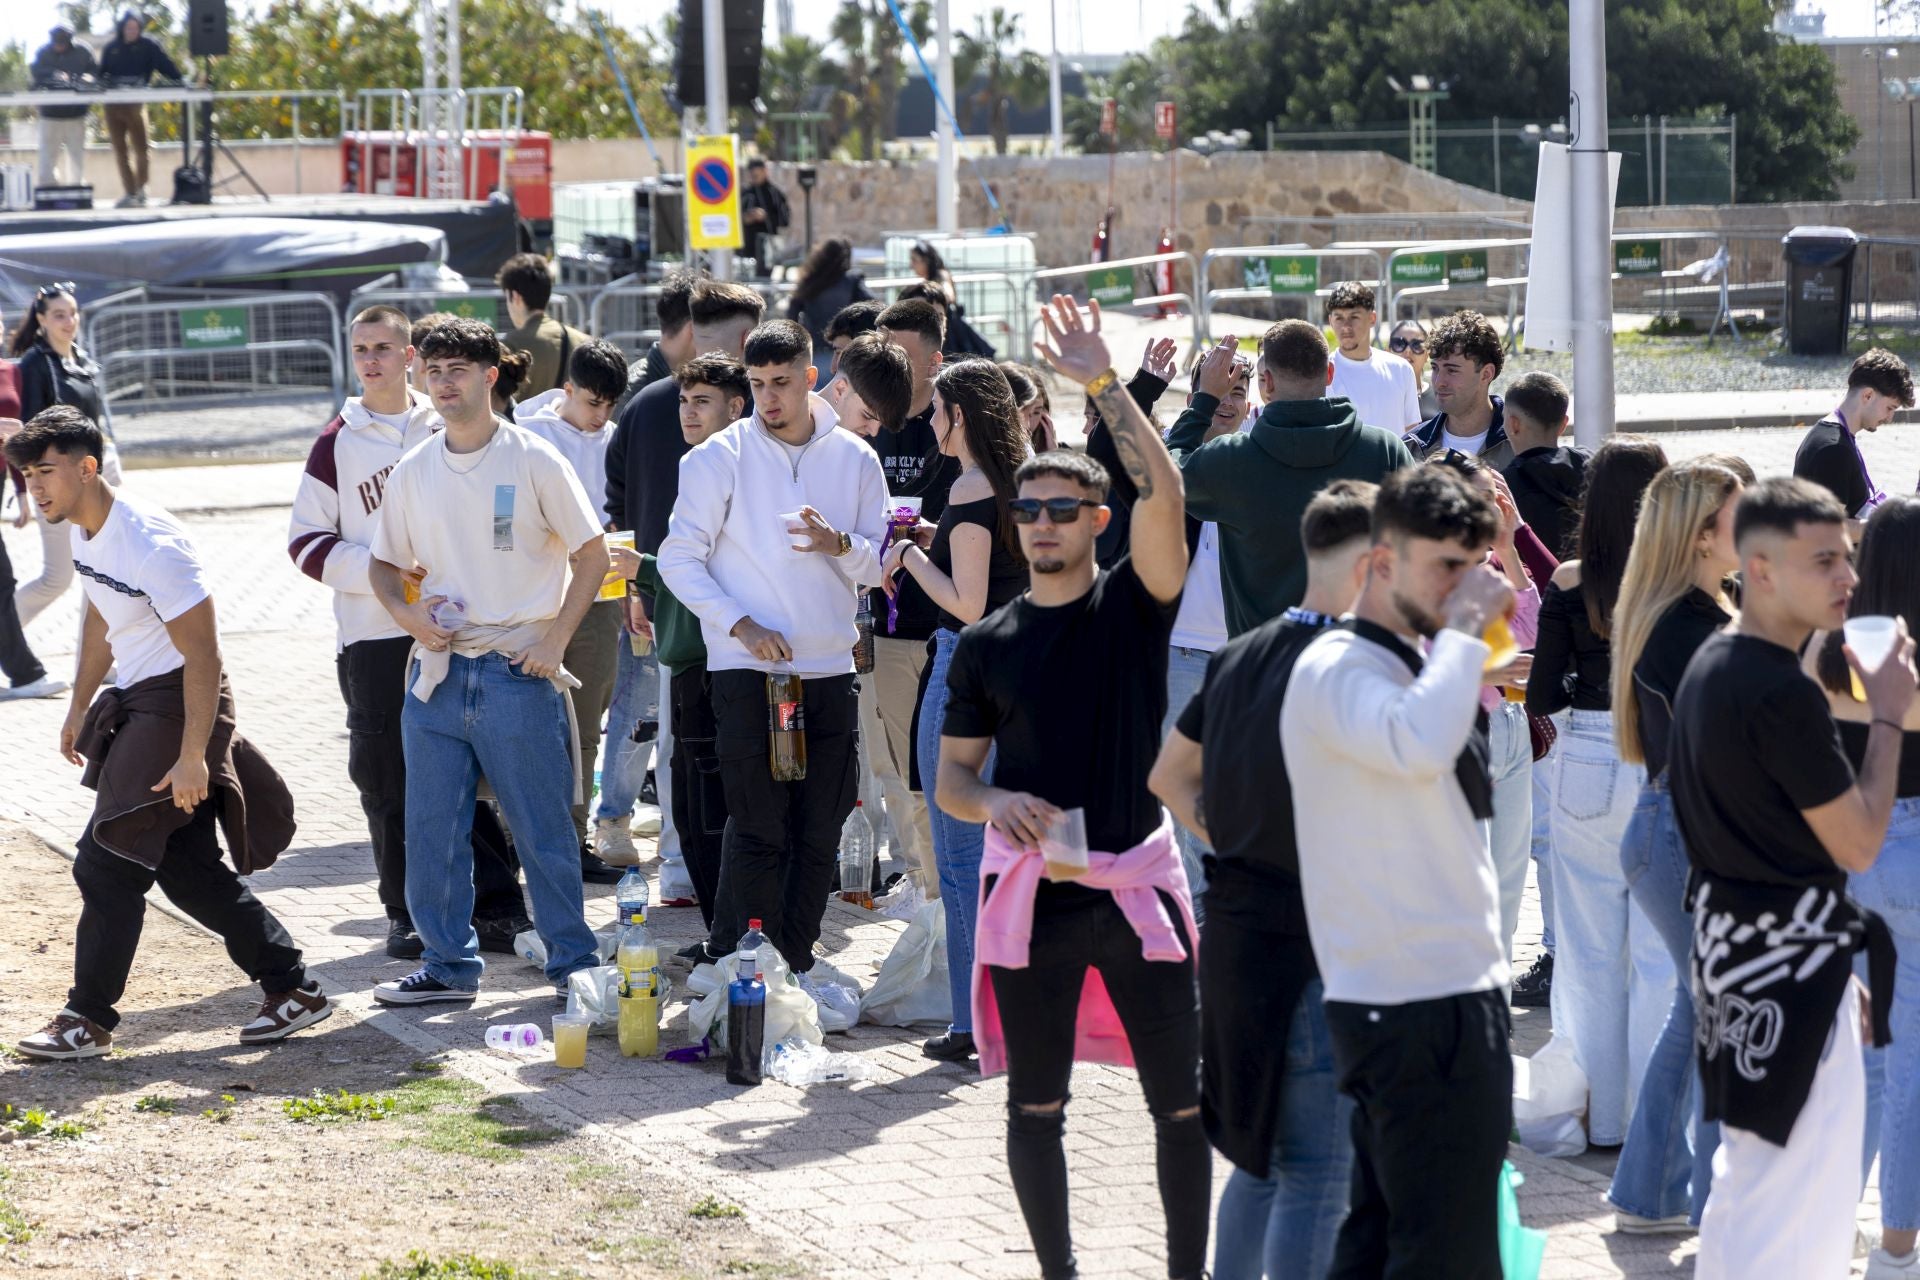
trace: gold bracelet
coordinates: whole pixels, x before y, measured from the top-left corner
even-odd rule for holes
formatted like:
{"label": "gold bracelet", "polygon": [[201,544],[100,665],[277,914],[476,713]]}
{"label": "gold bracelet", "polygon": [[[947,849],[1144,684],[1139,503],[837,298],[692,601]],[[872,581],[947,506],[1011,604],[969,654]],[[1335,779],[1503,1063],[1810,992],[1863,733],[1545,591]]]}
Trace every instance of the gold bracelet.
{"label": "gold bracelet", "polygon": [[1114,368],[1110,367],[1103,372],[1099,374],[1085,386],[1085,394],[1089,397],[1094,397],[1103,393],[1117,381],[1117,372]]}

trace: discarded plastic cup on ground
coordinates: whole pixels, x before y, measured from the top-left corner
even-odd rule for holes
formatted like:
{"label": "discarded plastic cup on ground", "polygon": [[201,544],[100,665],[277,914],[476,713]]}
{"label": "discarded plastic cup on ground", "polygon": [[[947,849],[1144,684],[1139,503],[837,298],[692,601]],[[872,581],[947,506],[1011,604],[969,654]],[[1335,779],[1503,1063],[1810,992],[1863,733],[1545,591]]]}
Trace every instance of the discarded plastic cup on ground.
{"label": "discarded plastic cup on ground", "polygon": [[536,1023],[518,1024],[497,1024],[486,1029],[485,1041],[488,1048],[523,1053],[537,1051],[542,1047],[545,1037]]}
{"label": "discarded plastic cup on ground", "polygon": [[1089,867],[1089,854],[1084,808],[1065,809],[1043,835],[1041,846],[1048,878],[1056,881],[1075,879],[1086,874]]}
{"label": "discarded plastic cup on ground", "polygon": [[[1898,622],[1894,617],[1882,615],[1864,615],[1847,619],[1843,625],[1843,633],[1846,645],[1851,648],[1861,664],[1869,672],[1877,671],[1893,651],[1898,638]],[[1852,680],[1852,693],[1857,701],[1866,702],[1865,691],[1857,676],[1850,673]]]}
{"label": "discarded plastic cup on ground", "polygon": [[832,1052],[819,1045],[790,1037],[773,1045],[766,1051],[765,1075],[779,1082],[798,1087],[834,1082],[853,1082],[873,1079],[876,1073],[873,1065],[857,1054]]}
{"label": "discarded plastic cup on ground", "polygon": [[585,1064],[588,1031],[591,1021],[589,1015],[568,1012],[552,1015],[555,1065],[564,1068],[582,1068]]}

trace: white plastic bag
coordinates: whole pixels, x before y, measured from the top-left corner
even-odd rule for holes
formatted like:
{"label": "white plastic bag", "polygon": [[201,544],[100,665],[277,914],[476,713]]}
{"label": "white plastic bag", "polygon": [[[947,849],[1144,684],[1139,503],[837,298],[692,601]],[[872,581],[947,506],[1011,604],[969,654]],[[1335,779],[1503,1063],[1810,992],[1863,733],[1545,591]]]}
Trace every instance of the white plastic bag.
{"label": "white plastic bag", "polygon": [[[548,962],[548,953],[544,942],[535,930],[526,930],[515,935],[512,943],[515,954],[536,968],[544,969]],[[616,935],[618,931],[618,925],[610,925],[605,928],[595,931],[596,951],[602,966],[612,962],[617,948]]]}
{"label": "white plastic bag", "polygon": [[1588,1098],[1588,1081],[1567,1038],[1557,1035],[1531,1059],[1513,1055],[1513,1113],[1519,1143],[1537,1155],[1566,1159],[1583,1153],[1588,1145],[1584,1122]]}
{"label": "white plastic bag", "polygon": [[876,900],[873,908],[883,917],[911,922],[926,904],[926,899],[915,875],[911,873],[900,877],[891,891]]}
{"label": "white plastic bag", "polygon": [[610,1035],[618,1032],[619,994],[623,984],[623,975],[617,967],[609,965],[576,971],[568,978],[568,1011],[590,1018],[589,1035]]}
{"label": "white plastic bag", "polygon": [[[822,1039],[818,1005],[794,981],[790,971],[772,944],[762,948],[758,963],[767,988],[763,1044],[773,1044],[791,1038],[818,1045]],[[696,966],[688,980],[689,994],[694,998],[688,1012],[688,1038],[691,1043],[709,1036],[716,1051],[726,1047],[727,989],[734,975],[735,954],[716,961]]]}
{"label": "white plastic bag", "polygon": [[878,1025],[905,1026],[927,1023],[945,1026],[952,1022],[952,1002],[948,971],[945,910],[941,902],[924,903],[886,958],[874,983],[860,1005],[860,1020]]}
{"label": "white plastic bag", "polygon": [[821,1030],[828,1034],[850,1031],[859,1019],[862,1000],[862,990],[857,980],[823,960],[817,960],[807,976],[817,1003]]}
{"label": "white plastic bag", "polygon": [[764,1072],[767,1077],[792,1086],[803,1087],[822,1083],[863,1081],[873,1079],[876,1073],[874,1066],[858,1054],[830,1052],[820,1045],[790,1038],[773,1044],[766,1050]]}

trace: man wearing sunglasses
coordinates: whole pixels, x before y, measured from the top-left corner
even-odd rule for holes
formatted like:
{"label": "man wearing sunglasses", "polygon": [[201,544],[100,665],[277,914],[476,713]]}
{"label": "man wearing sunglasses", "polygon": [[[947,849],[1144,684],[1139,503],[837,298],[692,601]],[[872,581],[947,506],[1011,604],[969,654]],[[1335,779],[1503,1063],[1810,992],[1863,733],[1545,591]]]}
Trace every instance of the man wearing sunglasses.
{"label": "man wearing sunglasses", "polygon": [[1008,1167],[1044,1276],[1074,1275],[1063,1140],[1067,1091],[1074,1058],[1135,1066],[1154,1119],[1170,1276],[1198,1278],[1205,1263],[1211,1188],[1210,1158],[1198,1107],[1199,1020],[1189,891],[1169,822],[1147,785],[1164,716],[1169,638],[1187,567],[1182,478],[1154,428],[1114,372],[1095,303],[1087,315],[1058,295],[1043,316],[1050,341],[1040,349],[1055,370],[1083,385],[1113,433],[1114,451],[1136,490],[1127,555],[1104,572],[1096,565],[1094,541],[1109,519],[1106,469],[1083,455],[1056,451],[1028,460],[1017,473],[1018,497],[1009,504],[1030,571],[1029,592],[964,630],[952,659],[935,801],[958,820],[987,823],[973,985],[973,1026],[983,1074],[1008,1071]]}

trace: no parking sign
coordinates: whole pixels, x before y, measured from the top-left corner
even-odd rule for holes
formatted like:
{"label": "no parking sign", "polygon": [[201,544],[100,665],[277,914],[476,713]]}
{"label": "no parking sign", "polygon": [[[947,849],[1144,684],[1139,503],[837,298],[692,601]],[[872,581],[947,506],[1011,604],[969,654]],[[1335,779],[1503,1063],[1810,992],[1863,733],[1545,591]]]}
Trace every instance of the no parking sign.
{"label": "no parking sign", "polygon": [[737,154],[737,134],[694,137],[688,146],[686,183],[688,248],[697,250],[741,248],[742,244]]}

